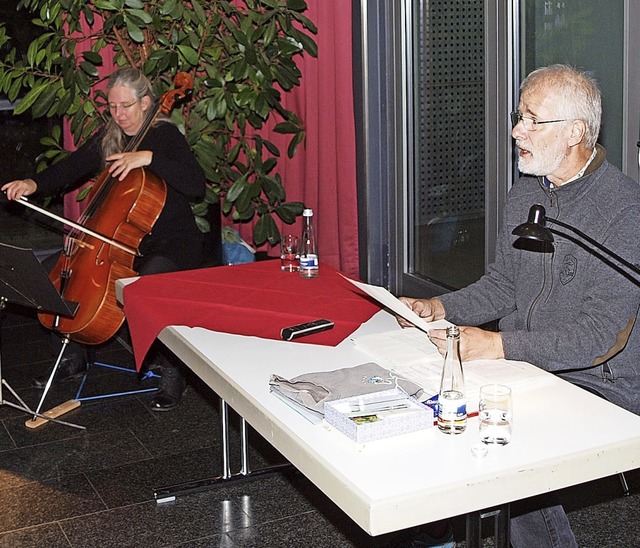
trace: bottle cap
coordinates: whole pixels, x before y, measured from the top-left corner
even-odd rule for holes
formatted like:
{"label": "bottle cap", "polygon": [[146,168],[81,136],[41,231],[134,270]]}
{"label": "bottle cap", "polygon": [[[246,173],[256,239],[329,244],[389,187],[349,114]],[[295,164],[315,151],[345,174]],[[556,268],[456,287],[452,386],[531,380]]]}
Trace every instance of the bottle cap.
{"label": "bottle cap", "polygon": [[309,208],[305,209],[304,209],[303,213],[303,217],[309,217],[313,216],[313,210]]}
{"label": "bottle cap", "polygon": [[454,325],[447,327],[446,332],[447,337],[451,336],[455,337],[459,336],[459,330],[458,326]]}

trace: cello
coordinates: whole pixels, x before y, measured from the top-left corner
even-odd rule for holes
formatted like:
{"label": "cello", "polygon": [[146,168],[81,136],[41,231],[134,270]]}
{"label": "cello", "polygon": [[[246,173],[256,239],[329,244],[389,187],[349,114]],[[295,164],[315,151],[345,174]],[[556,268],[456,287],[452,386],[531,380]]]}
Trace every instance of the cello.
{"label": "cello", "polygon": [[[40,323],[46,328],[54,330],[78,343],[93,345],[103,343],[115,335],[125,321],[124,312],[117,302],[115,294],[115,280],[135,276],[133,265],[140,242],[151,231],[163,208],[166,198],[166,183],[151,172],[141,167],[131,170],[123,180],[115,179],[106,168],[97,179],[88,196],[88,205],[77,223],[67,223],[71,228],[66,237],[62,254],[50,274],[51,281],[63,298],[79,304],[75,315],[70,318],[45,312],[38,314]],[[174,107],[190,99],[192,92],[192,79],[187,73],[178,73],[174,80],[175,89],[166,92],[146,116],[141,129],[131,140],[123,152],[135,151],[160,113],[168,115]]]}

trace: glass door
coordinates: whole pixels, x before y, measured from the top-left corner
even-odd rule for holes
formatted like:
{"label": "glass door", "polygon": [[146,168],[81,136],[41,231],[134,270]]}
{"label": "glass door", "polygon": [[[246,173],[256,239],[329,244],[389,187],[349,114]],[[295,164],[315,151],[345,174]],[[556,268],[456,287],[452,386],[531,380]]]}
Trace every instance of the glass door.
{"label": "glass door", "polygon": [[409,264],[412,275],[448,289],[462,288],[476,280],[484,273],[485,259],[485,45],[484,0],[469,0],[452,3],[447,0],[424,0],[411,3],[413,11],[411,20],[414,39],[411,49],[413,72],[412,84],[413,162],[410,167],[411,195],[410,257]]}
{"label": "glass door", "polygon": [[430,296],[468,285],[480,277],[491,260],[498,227],[499,212],[513,172],[508,117],[512,102],[512,87],[506,67],[511,65],[511,0],[385,0],[378,2],[358,1],[360,42],[356,41],[356,57],[361,56],[362,64],[356,66],[356,99],[361,105],[359,131],[359,217],[361,249],[361,277],[371,283],[385,287],[395,294]]}

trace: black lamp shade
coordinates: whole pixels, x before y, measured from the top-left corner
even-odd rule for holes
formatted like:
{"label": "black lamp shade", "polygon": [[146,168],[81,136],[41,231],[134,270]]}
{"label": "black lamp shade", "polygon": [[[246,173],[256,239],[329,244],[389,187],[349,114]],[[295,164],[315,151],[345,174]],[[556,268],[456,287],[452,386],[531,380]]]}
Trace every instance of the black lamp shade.
{"label": "black lamp shade", "polygon": [[545,209],[542,205],[536,204],[530,208],[527,222],[516,227],[512,232],[513,235],[526,239],[544,242],[553,242],[554,240],[552,233],[545,226]]}

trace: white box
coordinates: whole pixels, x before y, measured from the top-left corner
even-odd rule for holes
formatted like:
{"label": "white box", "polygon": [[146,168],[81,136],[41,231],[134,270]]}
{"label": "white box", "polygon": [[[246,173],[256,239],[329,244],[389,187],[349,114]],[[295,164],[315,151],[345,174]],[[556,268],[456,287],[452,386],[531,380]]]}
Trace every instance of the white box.
{"label": "white box", "polygon": [[[434,421],[433,410],[417,402],[400,389],[392,389],[362,396],[346,398],[325,403],[324,410],[324,417],[327,422],[356,442],[361,443],[382,439],[433,427]],[[386,411],[368,412],[367,407],[371,409],[382,408],[388,406],[397,408]],[[366,422],[370,419],[362,418],[360,422],[353,419],[355,418],[376,416],[371,422]],[[355,412],[359,417],[354,417]]]}

